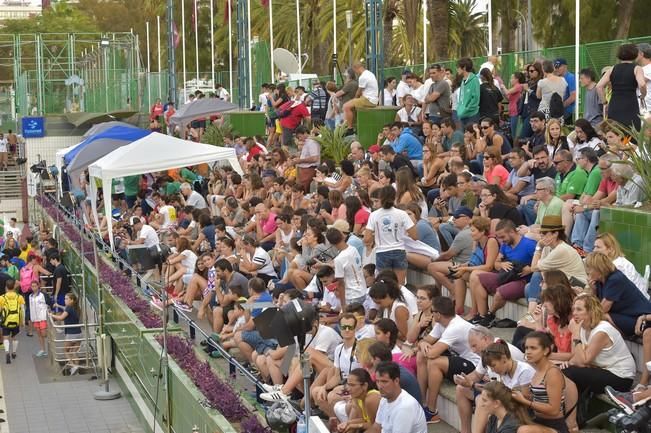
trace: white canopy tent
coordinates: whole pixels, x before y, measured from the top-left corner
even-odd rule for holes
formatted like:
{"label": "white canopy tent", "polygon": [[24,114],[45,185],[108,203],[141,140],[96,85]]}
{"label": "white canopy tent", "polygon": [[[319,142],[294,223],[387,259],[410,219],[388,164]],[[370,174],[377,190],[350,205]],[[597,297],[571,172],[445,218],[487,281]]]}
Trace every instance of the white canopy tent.
{"label": "white canopy tent", "polygon": [[[119,148],[90,165],[89,170],[90,176],[101,180],[103,191],[110,191],[113,179],[122,177],[130,176],[217,161],[228,161],[236,172],[243,174],[234,149],[220,147],[188,141],[157,133],[151,133],[145,137],[125,146]],[[92,209],[96,223],[99,229],[99,219],[97,213],[96,192],[96,183],[92,179],[89,183],[91,190],[90,194]],[[110,194],[105,196],[104,204],[106,217],[111,217],[111,203]],[[113,249],[112,226],[109,222],[108,227],[109,240]]]}

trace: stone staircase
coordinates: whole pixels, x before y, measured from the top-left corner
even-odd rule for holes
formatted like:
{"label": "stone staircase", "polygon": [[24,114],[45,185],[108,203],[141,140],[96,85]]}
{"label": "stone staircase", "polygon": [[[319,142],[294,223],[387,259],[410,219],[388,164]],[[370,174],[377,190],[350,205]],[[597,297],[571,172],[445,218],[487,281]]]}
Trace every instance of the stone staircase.
{"label": "stone staircase", "polygon": [[8,167],[7,171],[0,170],[0,200],[11,200],[20,199],[22,196],[22,191],[21,187],[22,179],[25,174],[25,165],[20,166],[16,164],[16,160],[17,156],[13,153],[9,153],[8,158]]}

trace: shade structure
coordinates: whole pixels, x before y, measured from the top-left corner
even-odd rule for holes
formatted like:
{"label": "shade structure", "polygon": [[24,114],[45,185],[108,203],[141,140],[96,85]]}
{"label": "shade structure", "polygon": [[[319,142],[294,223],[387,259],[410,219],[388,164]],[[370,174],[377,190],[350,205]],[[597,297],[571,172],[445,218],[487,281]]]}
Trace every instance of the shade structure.
{"label": "shade structure", "polygon": [[67,113],[65,116],[69,123],[73,124],[76,128],[86,124],[94,124],[111,121],[114,121],[131,117],[139,113],[136,111],[131,111],[119,110],[108,113],[91,113],[83,112]]}
{"label": "shade structure", "polygon": [[104,131],[89,137],[67,152],[64,156],[63,161],[67,168],[67,172],[73,185],[78,186],[79,182],[79,174],[94,162],[118,148],[131,143],[152,133],[144,129],[120,126],[114,126]]}
{"label": "shade structure", "polygon": [[234,110],[238,108],[238,106],[230,102],[215,98],[203,98],[190,103],[187,103],[180,107],[176,113],[170,117],[170,123],[179,126],[184,127],[193,120],[215,114]]}
{"label": "shade structure", "polygon": [[96,134],[104,131],[112,127],[117,126],[121,126],[131,128],[138,128],[138,127],[129,123],[120,121],[107,121],[109,122],[104,122],[93,125],[84,135],[83,133],[83,138],[86,138]]}
{"label": "shade structure", "polygon": [[[110,191],[113,179],[123,177],[130,176],[211,162],[226,161],[239,173],[243,174],[234,149],[214,146],[201,143],[197,143],[154,132],[125,146],[119,148],[90,165],[89,170],[90,176],[101,180],[103,191]],[[99,219],[97,215],[96,194],[96,182],[90,181],[91,193],[91,203],[96,222],[99,228]],[[111,216],[111,199],[104,199],[105,215]],[[108,223],[108,231],[111,247],[113,247],[112,225]]]}

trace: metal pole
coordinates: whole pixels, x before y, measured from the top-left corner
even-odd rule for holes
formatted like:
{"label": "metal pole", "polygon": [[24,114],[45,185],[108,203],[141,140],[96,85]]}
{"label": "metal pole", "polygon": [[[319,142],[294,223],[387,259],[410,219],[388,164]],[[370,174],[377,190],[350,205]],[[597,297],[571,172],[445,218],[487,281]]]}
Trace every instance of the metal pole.
{"label": "metal pole", "polygon": [[162,99],[162,95],[161,66],[161,23],[160,16],[157,16],[157,43],[158,77],[158,97]]}
{"label": "metal pole", "polygon": [[349,59],[348,68],[351,68],[353,63],[353,58],[352,35],[352,23],[353,17],[352,10],[347,10],[345,14],[346,14],[346,22],[348,34],[348,43]]}
{"label": "metal pole", "polygon": [[[146,39],[147,61],[147,77],[146,81],[147,85],[147,108],[149,109],[151,106],[151,76],[150,43],[150,32],[149,23],[147,20],[146,25]],[[108,99],[108,94],[107,97]]]}
{"label": "metal pole", "polygon": [[198,41],[199,37],[198,30],[198,14],[197,1],[199,0],[194,0],[194,22],[193,22],[195,37],[195,54],[196,76],[196,85],[199,86],[199,58]]}
{"label": "metal pole", "polygon": [[[249,0],[247,3],[247,21],[248,45],[248,72],[249,102],[246,108],[250,108],[253,103],[253,88],[252,67],[251,40],[252,42],[251,33],[251,1]],[[299,40],[300,42],[300,35]],[[300,65],[299,68],[300,71]]]}
{"label": "metal pole", "polygon": [[527,0],[527,51],[533,50],[532,22],[532,2],[531,0]]}
{"label": "metal pole", "polygon": [[108,97],[109,91],[109,83],[108,60],[108,52],[106,48],[102,48],[102,49],[104,60],[104,70],[105,92],[105,103],[106,113],[110,112],[109,111],[109,101]]}
{"label": "metal pole", "polygon": [[182,70],[183,80],[183,92],[184,104],[188,97],[186,85],[187,81],[186,68],[186,49],[185,26],[185,0],[181,0],[182,29],[182,64],[183,72]]}
{"label": "metal pole", "polygon": [[228,10],[228,26],[229,56],[229,91],[231,95],[231,98],[233,98],[233,68],[232,37],[232,9],[231,0],[228,0],[227,4]]}
{"label": "metal pole", "polygon": [[298,56],[298,62],[299,68],[298,70],[299,76],[302,75],[302,67],[303,59],[302,61],[301,42],[300,15],[299,0],[295,0],[296,12],[296,18],[297,34]]}
{"label": "metal pole", "polygon": [[333,81],[337,82],[337,64],[334,62],[337,61],[337,0],[333,0]]}
{"label": "metal pole", "polygon": [[427,60],[428,62],[427,53],[427,0],[423,0],[422,4],[423,14],[423,73],[426,79],[427,67]]}
{"label": "metal pole", "polygon": [[270,58],[271,78],[270,82],[273,83],[275,82],[274,55],[274,43],[273,20],[273,0],[269,0],[269,21],[270,43]]}
{"label": "metal pole", "polygon": [[487,12],[488,26],[487,24],[488,32],[488,54],[489,56],[493,54],[492,28],[492,1],[488,0],[487,5]]}
{"label": "metal pole", "polygon": [[173,0],[167,0],[167,9],[168,51],[168,85],[169,99],[178,107],[177,101],[175,63],[175,45],[173,7]]}
{"label": "metal pole", "polygon": [[213,89],[215,86],[215,52],[214,47],[215,43],[214,38],[214,17],[213,15],[214,11],[214,7],[213,0],[210,0],[210,26],[211,60],[211,77]]}
{"label": "metal pole", "polygon": [[[578,78],[580,69],[580,0],[575,0],[575,77]],[[574,113],[574,120],[578,119],[580,96],[579,98],[580,93],[577,85],[576,92],[576,96]]]}

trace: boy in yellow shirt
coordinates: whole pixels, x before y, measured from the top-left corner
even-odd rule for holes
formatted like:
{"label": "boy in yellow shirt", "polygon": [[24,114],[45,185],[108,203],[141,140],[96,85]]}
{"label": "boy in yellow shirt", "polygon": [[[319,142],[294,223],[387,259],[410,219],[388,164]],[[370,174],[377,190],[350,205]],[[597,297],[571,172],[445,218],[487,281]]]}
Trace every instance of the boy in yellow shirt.
{"label": "boy in yellow shirt", "polygon": [[18,343],[17,336],[20,330],[20,325],[25,323],[24,311],[25,303],[24,298],[16,292],[16,287],[15,280],[8,280],[6,283],[6,293],[0,297],[0,317],[2,321],[0,324],[6,356],[6,363],[10,364],[12,359],[16,359],[16,354]]}

